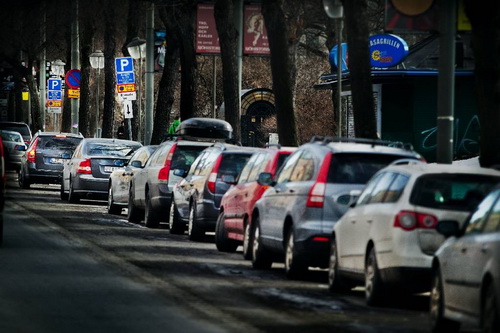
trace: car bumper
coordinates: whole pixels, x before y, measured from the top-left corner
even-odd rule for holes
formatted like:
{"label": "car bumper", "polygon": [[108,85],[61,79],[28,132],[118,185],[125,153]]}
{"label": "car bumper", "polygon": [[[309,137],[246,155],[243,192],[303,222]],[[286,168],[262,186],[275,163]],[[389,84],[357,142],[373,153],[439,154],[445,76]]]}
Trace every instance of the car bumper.
{"label": "car bumper", "polygon": [[412,292],[422,292],[429,291],[431,287],[432,276],[430,268],[401,267],[393,267],[389,268],[380,270],[381,276],[384,283],[389,285],[392,287],[400,289],[408,290]]}
{"label": "car bumper", "polygon": [[73,191],[80,194],[85,193],[85,194],[97,196],[107,198],[108,192],[108,178],[96,178],[90,175],[80,175],[72,180]]}
{"label": "car bumper", "polygon": [[306,239],[297,241],[295,243],[295,247],[297,254],[304,263],[308,266],[314,267],[327,268],[329,263],[330,242],[330,238],[331,238],[329,234],[316,234],[312,235]]}
{"label": "car bumper", "polygon": [[197,210],[196,215],[197,219],[196,219],[200,226],[202,226],[205,231],[210,232],[215,231],[216,222],[219,215],[219,208],[216,207],[213,201],[209,200],[203,200],[197,203]]}

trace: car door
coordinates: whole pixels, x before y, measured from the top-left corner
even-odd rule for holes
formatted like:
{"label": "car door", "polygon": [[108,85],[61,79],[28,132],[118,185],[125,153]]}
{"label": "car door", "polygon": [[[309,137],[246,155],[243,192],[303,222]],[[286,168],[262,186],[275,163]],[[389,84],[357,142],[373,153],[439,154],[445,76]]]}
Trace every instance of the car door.
{"label": "car door", "polygon": [[153,153],[143,169],[137,171],[134,176],[133,182],[134,196],[134,200],[135,204],[144,207],[145,205],[145,190],[147,182],[150,177],[157,177],[159,169],[163,167],[166,156],[171,146],[170,142],[165,144],[163,144]]}

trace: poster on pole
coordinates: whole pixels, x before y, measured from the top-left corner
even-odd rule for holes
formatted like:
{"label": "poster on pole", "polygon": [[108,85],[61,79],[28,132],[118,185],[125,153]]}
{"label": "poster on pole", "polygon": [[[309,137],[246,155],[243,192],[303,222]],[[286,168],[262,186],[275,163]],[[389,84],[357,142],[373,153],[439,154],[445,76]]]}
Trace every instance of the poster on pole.
{"label": "poster on pole", "polygon": [[220,54],[220,48],[218,34],[215,21],[214,12],[214,4],[202,4],[198,4],[197,11],[196,43],[196,52],[200,54]]}
{"label": "poster on pole", "polygon": [[269,55],[270,51],[267,32],[264,22],[264,18],[261,11],[261,5],[247,5],[244,7],[243,36],[243,42],[244,48],[243,53],[246,55]]}

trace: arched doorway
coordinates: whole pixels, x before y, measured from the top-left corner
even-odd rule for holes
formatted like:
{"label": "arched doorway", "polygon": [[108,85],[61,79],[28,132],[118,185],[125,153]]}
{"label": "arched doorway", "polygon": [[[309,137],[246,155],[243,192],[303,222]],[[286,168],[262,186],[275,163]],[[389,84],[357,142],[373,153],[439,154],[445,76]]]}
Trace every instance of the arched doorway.
{"label": "arched doorway", "polygon": [[242,91],[241,102],[241,141],[244,146],[264,147],[269,140],[269,133],[277,133],[275,101],[274,93],[270,89],[264,88],[257,88]]}

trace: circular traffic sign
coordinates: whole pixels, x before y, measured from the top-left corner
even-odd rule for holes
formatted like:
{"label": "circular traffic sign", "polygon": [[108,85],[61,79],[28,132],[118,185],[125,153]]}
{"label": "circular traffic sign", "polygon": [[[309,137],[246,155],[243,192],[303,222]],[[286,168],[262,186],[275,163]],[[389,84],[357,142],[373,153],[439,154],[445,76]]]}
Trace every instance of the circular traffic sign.
{"label": "circular traffic sign", "polygon": [[80,87],[81,71],[77,69],[71,69],[73,70],[69,70],[66,74],[65,79],[66,84],[72,89],[77,89]]}

